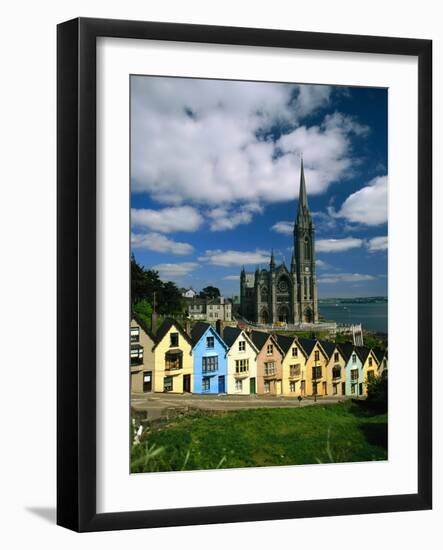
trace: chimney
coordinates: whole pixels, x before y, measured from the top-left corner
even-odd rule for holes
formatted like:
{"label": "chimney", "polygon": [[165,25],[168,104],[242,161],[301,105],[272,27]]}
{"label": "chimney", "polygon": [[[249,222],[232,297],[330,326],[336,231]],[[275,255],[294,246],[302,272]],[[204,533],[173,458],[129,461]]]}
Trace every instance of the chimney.
{"label": "chimney", "polygon": [[219,319],[216,322],[216,330],[218,334],[219,334],[221,338],[223,338],[224,326],[223,320]]}

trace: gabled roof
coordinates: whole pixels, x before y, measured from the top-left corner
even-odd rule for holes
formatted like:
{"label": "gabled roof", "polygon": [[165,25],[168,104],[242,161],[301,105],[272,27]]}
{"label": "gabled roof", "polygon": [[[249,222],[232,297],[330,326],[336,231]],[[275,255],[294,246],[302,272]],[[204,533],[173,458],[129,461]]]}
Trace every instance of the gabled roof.
{"label": "gabled roof", "polygon": [[175,327],[178,331],[188,343],[192,345],[191,340],[183,328],[178,322],[171,318],[167,316],[159,328],[156,334],[156,343],[154,349],[158,344],[165,336],[172,327]]}
{"label": "gabled roof", "polygon": [[251,331],[250,338],[259,352],[267,342],[270,337],[276,345],[280,352],[284,355],[284,352],[280,346],[276,338],[271,334],[266,332],[258,331]]}
{"label": "gabled roof", "polygon": [[380,364],[384,358],[387,357],[387,351],[379,348],[373,348],[372,350],[377,359]]}
{"label": "gabled roof", "polygon": [[319,343],[320,345],[323,349],[328,357],[329,358],[331,357],[336,347],[336,343],[326,340],[320,340]]}
{"label": "gabled roof", "polygon": [[198,342],[203,335],[208,329],[211,325],[208,323],[201,322],[197,322],[193,327],[191,331],[191,338],[192,346],[194,347]]}
{"label": "gabled roof", "polygon": [[346,364],[349,360],[351,356],[354,349],[354,345],[350,343],[344,343],[342,344],[338,344],[337,346],[339,350],[346,362]]}
{"label": "gabled roof", "polygon": [[277,334],[276,337],[277,341],[284,353],[286,355],[289,350],[294,342],[294,337],[287,336],[285,335]]}
{"label": "gabled roof", "polygon": [[371,350],[368,348],[364,346],[357,346],[356,345],[355,350],[360,359],[362,363],[366,363],[365,362]]}
{"label": "gabled roof", "polygon": [[137,313],[133,312],[131,318],[134,319],[141,328],[151,339],[155,344],[156,342],[156,337],[148,327],[144,321]]}
{"label": "gabled roof", "polygon": [[309,357],[311,353],[317,342],[317,339],[299,338],[298,340],[305,352],[307,357]]}
{"label": "gabled roof", "polygon": [[228,347],[231,347],[242,331],[239,327],[234,327],[226,326],[223,331],[223,338]]}

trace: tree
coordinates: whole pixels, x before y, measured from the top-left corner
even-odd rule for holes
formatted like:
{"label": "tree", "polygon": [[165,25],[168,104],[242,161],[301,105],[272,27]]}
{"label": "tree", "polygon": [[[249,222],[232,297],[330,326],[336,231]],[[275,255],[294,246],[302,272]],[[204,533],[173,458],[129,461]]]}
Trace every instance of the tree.
{"label": "tree", "polygon": [[147,327],[151,327],[151,322],[152,308],[151,304],[146,300],[142,299],[136,303],[133,307],[134,311],[141,320]]}
{"label": "tree", "polygon": [[200,298],[207,299],[211,299],[220,297],[220,291],[217,287],[211,286],[206,286],[208,287],[203,288],[200,293]]}

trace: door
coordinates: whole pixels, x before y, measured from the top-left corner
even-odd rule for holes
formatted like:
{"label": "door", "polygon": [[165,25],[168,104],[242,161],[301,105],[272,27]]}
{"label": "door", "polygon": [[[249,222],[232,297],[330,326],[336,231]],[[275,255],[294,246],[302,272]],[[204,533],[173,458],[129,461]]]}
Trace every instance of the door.
{"label": "door", "polygon": [[346,391],[346,383],[344,382],[343,381],[341,385],[342,391],[342,395],[345,395]]}
{"label": "door", "polygon": [[218,393],[221,394],[225,393],[225,376],[219,376],[218,379]]}
{"label": "door", "polygon": [[250,378],[250,394],[256,394],[256,379],[254,378]]}
{"label": "door", "polygon": [[275,384],[276,394],[276,395],[280,395],[281,393],[281,380],[276,380]]}
{"label": "door", "polygon": [[322,385],[323,383],[323,395],[325,395],[326,397],[327,393],[327,382],[323,382]]}
{"label": "door", "polygon": [[143,373],[143,392],[151,392],[152,390],[152,371],[147,371]]}
{"label": "door", "polygon": [[187,374],[183,376],[183,392],[188,393],[190,393],[191,389],[191,375]]}
{"label": "door", "polygon": [[359,395],[362,395],[363,393],[363,384],[361,383],[359,383]]}

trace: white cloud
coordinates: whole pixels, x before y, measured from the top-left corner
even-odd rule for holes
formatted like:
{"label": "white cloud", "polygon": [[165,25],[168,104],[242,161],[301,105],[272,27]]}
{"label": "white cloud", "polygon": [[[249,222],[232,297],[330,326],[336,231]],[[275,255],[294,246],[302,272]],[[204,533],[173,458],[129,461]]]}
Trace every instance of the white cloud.
{"label": "white cloud", "polygon": [[355,283],[369,281],[373,280],[377,277],[371,275],[355,273],[335,273],[331,274],[324,274],[316,280],[320,283],[329,284],[333,284],[342,282],[349,283]]}
{"label": "white cloud", "polygon": [[380,251],[384,251],[388,249],[388,237],[386,236],[382,236],[380,237],[376,237],[369,240],[367,244],[369,252],[373,252]]}
{"label": "white cloud", "polygon": [[168,263],[158,264],[152,267],[152,269],[159,272],[161,278],[180,278],[186,276],[199,267],[199,264],[194,262],[184,262],[180,263]]}
{"label": "white cloud", "polygon": [[387,176],[381,176],[375,178],[369,182],[367,186],[352,194],[346,199],[341,208],[335,215],[351,222],[371,226],[379,225],[387,222]]}
{"label": "white cloud", "polygon": [[330,268],[330,265],[326,262],[320,259],[316,259],[316,261],[315,263],[317,268],[323,269]]}
{"label": "white cloud", "polygon": [[[355,163],[352,152],[351,139],[353,135],[364,135],[364,128],[349,117],[336,113],[325,118],[322,124],[310,127],[303,125],[303,118],[329,104],[332,89],[326,86],[300,86],[285,84],[165,78],[161,77],[132,77],[131,143],[132,191],[147,192],[156,200],[164,204],[179,205],[186,203],[213,205],[257,202],[264,203],[294,200],[298,195],[299,153],[303,151],[308,192],[312,194],[324,192],[330,183],[343,179],[351,174]],[[275,142],[265,139],[266,132],[275,125],[283,126],[287,132]]]}
{"label": "white cloud", "polygon": [[282,221],[275,223],[270,229],[274,231],[282,234],[289,235],[293,233],[294,227],[294,222],[286,221]]}
{"label": "white cloud", "polygon": [[131,209],[131,222],[133,226],[145,227],[157,232],[166,233],[180,231],[184,231],[188,232],[197,230],[203,222],[203,218],[195,208],[188,206],[182,206],[178,207],[169,207],[156,210],[150,209]]}
{"label": "white cloud", "polygon": [[165,253],[172,253],[178,255],[186,255],[193,252],[193,247],[187,243],[177,242],[161,234],[152,232],[150,233],[137,234],[133,233],[131,235],[131,246],[135,249],[145,249]]}
{"label": "white cloud", "polygon": [[364,241],[361,239],[347,237],[342,239],[330,239],[316,240],[315,247],[317,252],[341,252],[357,248],[359,248],[363,245]]}
{"label": "white cloud", "polygon": [[209,212],[209,216],[212,220],[210,226],[211,231],[219,231],[232,229],[242,224],[247,224],[251,222],[254,213],[260,213],[264,210],[260,205],[252,203],[243,205],[236,209],[232,209],[222,206],[215,208]]}
{"label": "white cloud", "polygon": [[210,263],[210,264],[220,266],[237,266],[267,263],[271,260],[269,251],[259,250],[248,252],[229,250],[206,250],[204,256],[200,257],[199,260]]}
{"label": "white cloud", "polygon": [[239,280],[240,276],[238,275],[229,275],[222,278],[225,280],[231,281],[235,281]]}

